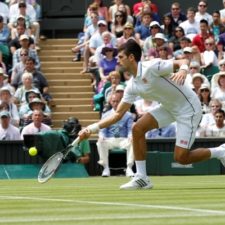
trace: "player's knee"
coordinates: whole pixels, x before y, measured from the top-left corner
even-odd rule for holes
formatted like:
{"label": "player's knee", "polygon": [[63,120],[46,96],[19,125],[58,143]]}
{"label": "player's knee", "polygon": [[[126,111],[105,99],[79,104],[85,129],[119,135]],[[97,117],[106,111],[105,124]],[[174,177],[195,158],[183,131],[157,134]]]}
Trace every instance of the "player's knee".
{"label": "player's knee", "polygon": [[133,136],[141,136],[145,135],[145,131],[144,133],[143,128],[141,128],[141,127],[138,123],[134,123],[132,127],[132,132]]}

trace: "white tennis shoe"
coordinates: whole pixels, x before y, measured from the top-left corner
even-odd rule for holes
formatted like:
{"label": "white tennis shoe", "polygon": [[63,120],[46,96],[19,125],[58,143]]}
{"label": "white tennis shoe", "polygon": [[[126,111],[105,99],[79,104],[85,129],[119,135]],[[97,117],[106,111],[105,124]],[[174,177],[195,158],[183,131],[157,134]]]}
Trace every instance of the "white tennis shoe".
{"label": "white tennis shoe", "polygon": [[105,167],[102,173],[102,177],[109,177],[110,175],[110,170],[107,166],[106,169]]}
{"label": "white tennis shoe", "polygon": [[120,189],[128,190],[143,189],[151,189],[153,186],[153,184],[152,184],[147,176],[141,176],[137,174],[135,174],[135,175],[129,182],[125,184],[120,186]]}

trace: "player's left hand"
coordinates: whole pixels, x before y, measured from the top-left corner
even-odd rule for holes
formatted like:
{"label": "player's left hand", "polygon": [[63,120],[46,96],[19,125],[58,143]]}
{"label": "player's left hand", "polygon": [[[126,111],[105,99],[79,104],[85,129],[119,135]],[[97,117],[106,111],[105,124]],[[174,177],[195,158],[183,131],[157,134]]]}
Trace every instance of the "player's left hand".
{"label": "player's left hand", "polygon": [[179,85],[183,85],[185,81],[187,73],[185,70],[179,70],[178,72],[174,73],[173,74],[170,78],[171,80],[175,82]]}

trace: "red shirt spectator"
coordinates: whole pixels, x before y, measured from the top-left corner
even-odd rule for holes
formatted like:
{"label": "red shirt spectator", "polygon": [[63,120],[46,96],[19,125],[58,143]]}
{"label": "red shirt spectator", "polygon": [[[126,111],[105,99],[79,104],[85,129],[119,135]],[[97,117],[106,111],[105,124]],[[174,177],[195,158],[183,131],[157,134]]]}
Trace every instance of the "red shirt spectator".
{"label": "red shirt spectator", "polygon": [[142,0],[142,1],[135,4],[134,4],[133,8],[133,12],[135,16],[139,14],[140,14],[140,12],[144,6],[145,3],[149,2],[150,6],[150,11],[153,13],[158,13],[158,8],[156,4],[152,3],[148,0]]}

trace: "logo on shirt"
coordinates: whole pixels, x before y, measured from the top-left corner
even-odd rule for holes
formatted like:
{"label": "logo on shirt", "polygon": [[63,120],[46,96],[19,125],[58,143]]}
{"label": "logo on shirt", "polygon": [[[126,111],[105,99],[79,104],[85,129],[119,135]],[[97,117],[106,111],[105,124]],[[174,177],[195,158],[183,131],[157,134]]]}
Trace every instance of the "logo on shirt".
{"label": "logo on shirt", "polygon": [[180,144],[187,145],[188,143],[188,141],[184,140],[180,140]]}

